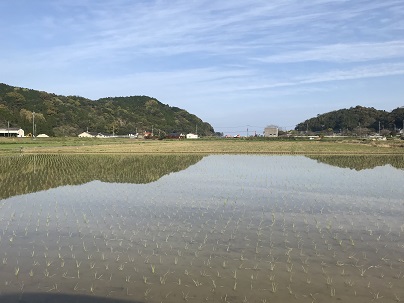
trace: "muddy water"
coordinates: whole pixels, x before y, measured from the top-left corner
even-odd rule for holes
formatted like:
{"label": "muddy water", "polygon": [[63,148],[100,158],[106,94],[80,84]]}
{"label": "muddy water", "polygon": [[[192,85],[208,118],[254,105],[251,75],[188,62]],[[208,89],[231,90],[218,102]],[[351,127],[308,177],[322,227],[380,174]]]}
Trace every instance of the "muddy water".
{"label": "muddy water", "polygon": [[394,302],[404,299],[404,171],[388,165],[371,169],[355,170],[327,165],[301,156],[209,156],[184,170],[169,174],[154,182],[146,184],[108,183],[95,180],[82,185],[66,186],[0,200],[0,302],[40,302],[51,299],[67,302],[112,301],[153,302],[282,302],[289,299],[298,302]]}

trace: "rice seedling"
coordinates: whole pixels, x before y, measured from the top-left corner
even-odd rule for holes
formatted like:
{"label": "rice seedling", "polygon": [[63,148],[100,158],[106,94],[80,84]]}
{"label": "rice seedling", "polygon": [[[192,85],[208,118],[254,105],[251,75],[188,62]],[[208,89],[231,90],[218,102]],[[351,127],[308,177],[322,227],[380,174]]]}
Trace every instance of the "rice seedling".
{"label": "rice seedling", "polygon": [[378,300],[383,298],[383,296],[380,296],[380,292],[375,293],[371,292],[369,293],[371,293],[373,297],[372,301]]}
{"label": "rice seedling", "polygon": [[182,297],[184,301],[188,301],[188,299],[192,298],[190,297],[189,296],[189,291],[188,293],[184,293],[182,290]]}
{"label": "rice seedling", "polygon": [[278,288],[278,283],[272,282],[271,285],[271,291],[272,293],[276,293]]}
{"label": "rice seedling", "polygon": [[18,278],[19,273],[20,269],[18,265],[14,270],[14,273],[17,278]]}

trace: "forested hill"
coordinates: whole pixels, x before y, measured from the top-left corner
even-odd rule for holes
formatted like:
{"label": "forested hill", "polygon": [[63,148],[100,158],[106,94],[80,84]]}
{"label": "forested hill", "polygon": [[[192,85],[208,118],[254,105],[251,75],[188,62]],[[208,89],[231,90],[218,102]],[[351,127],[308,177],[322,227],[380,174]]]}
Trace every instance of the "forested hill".
{"label": "forested hill", "polygon": [[315,132],[330,131],[338,132],[351,131],[360,132],[363,134],[374,132],[379,132],[379,126],[381,132],[394,132],[403,127],[404,113],[404,107],[397,108],[390,112],[361,106],[357,106],[346,109],[342,109],[319,115],[298,124],[295,129],[301,131],[306,131],[306,130]]}
{"label": "forested hill", "polygon": [[94,132],[110,133],[114,132],[118,135],[132,134],[136,132],[150,131],[154,130],[154,134],[164,134],[172,132],[195,132],[196,127],[199,135],[211,135],[214,131],[213,127],[196,116],[182,109],[164,104],[154,98],[146,96],[115,97],[103,98],[96,101],[77,96],[63,96],[31,89],[15,87],[0,83],[0,127],[6,127],[9,121],[11,127],[21,127],[28,133],[32,131],[32,112],[35,112],[36,134],[45,133],[51,136],[75,136],[84,131],[88,130]]}

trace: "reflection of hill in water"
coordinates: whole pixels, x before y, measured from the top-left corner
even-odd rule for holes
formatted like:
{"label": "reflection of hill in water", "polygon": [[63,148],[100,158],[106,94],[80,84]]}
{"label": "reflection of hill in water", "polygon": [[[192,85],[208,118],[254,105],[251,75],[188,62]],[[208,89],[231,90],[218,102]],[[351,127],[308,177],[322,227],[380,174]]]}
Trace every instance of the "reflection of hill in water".
{"label": "reflection of hill in water", "polygon": [[390,165],[398,169],[404,169],[404,155],[351,155],[347,156],[341,155],[331,155],[329,156],[321,155],[313,156],[306,156],[309,158],[319,162],[343,168],[348,168],[357,170],[370,169],[374,168],[378,166]]}
{"label": "reflection of hill in water", "polygon": [[167,174],[185,169],[201,160],[204,157],[200,155],[22,155],[24,156],[0,157],[0,199],[22,194],[40,191],[65,185],[76,185],[86,183],[95,180],[99,180],[104,182],[131,183],[141,184],[155,181]]}

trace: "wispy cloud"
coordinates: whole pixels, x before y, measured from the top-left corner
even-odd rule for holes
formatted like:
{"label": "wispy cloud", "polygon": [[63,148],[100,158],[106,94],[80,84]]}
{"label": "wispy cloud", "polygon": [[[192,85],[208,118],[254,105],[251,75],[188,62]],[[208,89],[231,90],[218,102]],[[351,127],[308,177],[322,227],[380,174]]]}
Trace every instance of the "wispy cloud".
{"label": "wispy cloud", "polygon": [[304,84],[309,83],[319,83],[324,82],[337,81],[369,78],[390,76],[399,75],[404,75],[404,62],[400,63],[385,63],[366,66],[357,67],[349,69],[343,70],[335,70],[321,73],[313,74],[307,76],[301,79],[298,83]]}
{"label": "wispy cloud", "polygon": [[[337,52],[348,50],[358,51],[367,44],[330,43],[320,40],[330,35],[330,26],[341,26],[343,32],[343,23],[355,18],[362,19],[364,14],[374,10],[398,5],[396,1],[384,1],[379,4],[369,4],[369,1],[358,1],[360,4],[346,6],[345,1],[317,1],[306,4],[299,1],[273,1],[269,2],[255,1],[251,2],[239,1],[212,3],[208,1],[173,1],[169,2],[157,1],[144,2],[86,1],[59,2],[55,5],[58,16],[44,15],[39,25],[30,26],[30,34],[36,29],[48,37],[53,34],[56,43],[38,52],[48,61],[54,57],[55,61],[71,63],[91,58],[128,60],[145,56],[170,56],[186,54],[202,56],[225,56],[239,60],[257,57],[263,53],[270,53],[262,59],[271,62],[275,60],[298,62],[305,56],[312,59],[317,56],[330,60],[337,60]],[[370,42],[368,46],[373,46],[376,52],[387,47],[377,43]],[[390,45],[397,53],[402,48],[402,41],[400,45]],[[307,45],[318,47],[312,50],[307,49]],[[72,11],[78,11],[73,15],[67,13]],[[60,15],[65,11],[66,15]]]}
{"label": "wispy cloud", "polygon": [[341,63],[348,62],[356,62],[378,60],[385,59],[404,58],[404,40],[397,41],[380,42],[368,43],[338,44],[319,46],[312,49],[273,55],[257,59],[260,61],[271,63],[288,63],[314,61],[321,61]]}
{"label": "wispy cloud", "polygon": [[[403,29],[404,2],[400,0],[370,1],[321,0],[303,1],[299,0],[247,1],[243,0],[221,1],[197,0],[148,1],[112,0],[44,0],[35,2],[27,1],[25,6],[16,6],[18,1],[1,2],[0,7],[0,34],[3,42],[0,51],[0,81],[13,84],[48,90],[56,93],[77,94],[92,98],[117,95],[149,94],[174,105],[194,108],[209,113],[203,106],[227,107],[231,104],[237,104],[238,109],[246,110],[246,106],[257,107],[274,102],[269,96],[290,96],[315,95],[337,82],[342,85],[351,81],[382,78],[389,76],[401,77],[404,73],[404,41],[401,37]],[[225,113],[231,116],[231,112],[226,108]]]}

